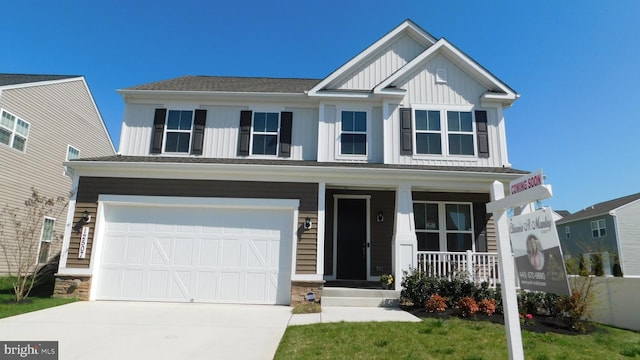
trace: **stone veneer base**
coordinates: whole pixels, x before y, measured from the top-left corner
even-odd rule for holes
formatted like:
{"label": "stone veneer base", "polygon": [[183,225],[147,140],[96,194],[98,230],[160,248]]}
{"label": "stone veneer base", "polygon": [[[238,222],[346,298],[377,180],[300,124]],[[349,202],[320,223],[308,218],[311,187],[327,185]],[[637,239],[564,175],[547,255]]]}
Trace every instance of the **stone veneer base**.
{"label": "stone veneer base", "polygon": [[73,275],[56,275],[53,297],[62,298],[78,298],[79,300],[88,301],[91,284],[91,276]]}

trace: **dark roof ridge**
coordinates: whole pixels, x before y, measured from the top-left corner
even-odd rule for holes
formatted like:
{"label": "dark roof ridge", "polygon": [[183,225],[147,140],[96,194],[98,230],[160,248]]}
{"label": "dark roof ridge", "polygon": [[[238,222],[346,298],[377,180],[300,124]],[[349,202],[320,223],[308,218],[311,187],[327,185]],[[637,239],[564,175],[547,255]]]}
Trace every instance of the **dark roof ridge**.
{"label": "dark roof ridge", "polygon": [[74,78],[83,77],[82,75],[66,75],[44,74],[30,74],[8,73],[0,73],[0,86],[15,85],[33,83],[49,81],[62,80]]}

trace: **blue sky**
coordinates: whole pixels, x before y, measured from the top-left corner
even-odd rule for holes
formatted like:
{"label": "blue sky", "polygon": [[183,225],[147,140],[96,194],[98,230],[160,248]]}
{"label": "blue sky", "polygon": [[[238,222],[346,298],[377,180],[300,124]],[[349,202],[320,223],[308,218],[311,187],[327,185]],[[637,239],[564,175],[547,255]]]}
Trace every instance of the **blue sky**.
{"label": "blue sky", "polygon": [[554,190],[554,198],[543,202],[547,205],[575,212],[591,204],[634,193],[640,192],[640,117],[637,113],[640,94],[640,0],[600,1],[489,1],[347,1],[196,1],[190,0],[30,1],[7,0],[2,5],[0,73],[80,74],[85,76],[114,142],[118,146],[123,103],[116,89],[184,75],[214,75],[323,78],[403,21],[410,18],[437,38],[445,37],[521,94],[521,98],[505,112],[510,160],[514,168],[533,171],[542,168]]}

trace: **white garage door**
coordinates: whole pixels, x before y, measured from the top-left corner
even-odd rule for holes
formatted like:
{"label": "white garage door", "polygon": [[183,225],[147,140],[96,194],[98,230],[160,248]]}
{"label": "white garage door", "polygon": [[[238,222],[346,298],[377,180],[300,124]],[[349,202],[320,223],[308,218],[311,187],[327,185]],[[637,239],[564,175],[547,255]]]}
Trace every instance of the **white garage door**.
{"label": "white garage door", "polygon": [[288,304],[290,300],[291,258],[294,214],[292,210],[273,210],[170,207],[112,206],[106,207],[99,269],[96,299],[109,300],[175,301],[196,302],[271,304]]}

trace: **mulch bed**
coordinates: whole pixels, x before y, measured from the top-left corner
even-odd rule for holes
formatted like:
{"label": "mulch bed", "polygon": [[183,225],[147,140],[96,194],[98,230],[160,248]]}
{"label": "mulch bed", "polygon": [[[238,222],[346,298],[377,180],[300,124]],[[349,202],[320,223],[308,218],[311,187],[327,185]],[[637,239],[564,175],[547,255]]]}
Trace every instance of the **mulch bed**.
{"label": "mulch bed", "polygon": [[[541,333],[555,333],[567,335],[580,335],[593,332],[596,328],[595,324],[583,321],[574,328],[569,320],[560,318],[543,315],[534,315],[533,320],[520,320],[521,329],[532,332]],[[424,307],[401,306],[402,309],[420,318],[425,318],[446,319],[455,317],[460,318],[451,308],[443,312],[428,312]],[[496,313],[488,317],[486,314],[477,314],[472,318],[468,318],[469,321],[487,321],[504,325],[504,315]],[[575,328],[581,328],[585,331],[579,331]]]}

